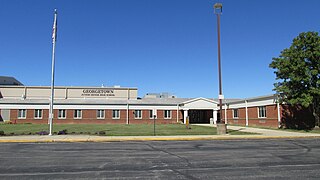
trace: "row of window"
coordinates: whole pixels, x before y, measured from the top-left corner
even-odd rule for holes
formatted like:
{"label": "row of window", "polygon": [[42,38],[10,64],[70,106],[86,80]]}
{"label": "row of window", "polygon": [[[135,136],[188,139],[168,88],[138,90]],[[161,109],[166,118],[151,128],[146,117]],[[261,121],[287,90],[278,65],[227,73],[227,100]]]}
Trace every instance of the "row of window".
{"label": "row of window", "polygon": [[[42,115],[43,113],[42,109],[35,109],[34,112],[34,118],[37,119],[42,119]],[[99,119],[104,119],[105,117],[105,110],[102,110],[100,109],[96,111],[96,118]],[[58,119],[66,119],[66,110],[64,109],[59,109],[58,112]],[[18,112],[18,118],[21,119],[25,119],[26,117],[26,109],[19,109]],[[75,119],[81,119],[82,117],[82,110],[74,110],[73,117]],[[120,119],[120,110],[112,110],[112,119]],[[136,110],[135,109],[134,114],[135,119],[142,119],[142,110]],[[171,119],[172,112],[170,111],[172,110],[164,110],[164,119]],[[154,110],[149,110],[149,117],[150,119],[155,118],[155,113],[152,111]]]}
{"label": "row of window", "polygon": [[[261,118],[266,118],[266,106],[262,106],[258,107],[258,117]],[[238,109],[233,109],[233,118],[239,118],[239,113]]]}

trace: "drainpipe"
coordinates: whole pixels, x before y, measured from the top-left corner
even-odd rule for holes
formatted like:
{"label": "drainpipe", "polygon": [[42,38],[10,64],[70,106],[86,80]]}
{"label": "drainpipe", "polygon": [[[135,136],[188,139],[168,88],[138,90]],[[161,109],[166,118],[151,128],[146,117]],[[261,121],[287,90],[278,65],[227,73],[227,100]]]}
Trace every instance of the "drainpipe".
{"label": "drainpipe", "polygon": [[177,116],[176,114],[177,118],[177,124],[179,121],[179,104],[177,104]]}
{"label": "drainpipe", "polygon": [[278,100],[277,102],[277,108],[278,122],[278,128],[282,127],[281,126],[281,122],[280,111],[280,106]]}
{"label": "drainpipe", "polygon": [[227,114],[227,104],[225,102],[224,108],[225,106],[224,110],[225,108],[225,113],[224,111],[225,117],[225,123],[226,125],[228,121]]}
{"label": "drainpipe", "polygon": [[249,124],[248,119],[248,109],[247,100],[245,100],[245,104],[246,118],[246,126],[250,125]]}
{"label": "drainpipe", "polygon": [[129,103],[127,103],[127,111],[126,115],[127,113],[126,117],[127,116],[126,120],[127,122],[125,123],[129,124]]}

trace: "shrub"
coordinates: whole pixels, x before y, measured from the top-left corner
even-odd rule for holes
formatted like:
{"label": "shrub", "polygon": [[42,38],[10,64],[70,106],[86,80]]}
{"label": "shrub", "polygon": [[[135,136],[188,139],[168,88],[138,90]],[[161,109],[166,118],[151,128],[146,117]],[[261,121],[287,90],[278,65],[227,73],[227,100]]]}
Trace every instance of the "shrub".
{"label": "shrub", "polygon": [[67,129],[65,129],[63,130],[58,132],[58,135],[66,135],[67,133]]}
{"label": "shrub", "polygon": [[106,132],[104,131],[100,131],[96,133],[99,135],[106,135]]}
{"label": "shrub", "polygon": [[4,131],[1,130],[0,132],[0,136],[5,136],[5,135]]}
{"label": "shrub", "polygon": [[[36,134],[41,135],[46,135],[50,134],[46,131],[39,131],[41,132],[37,132]],[[29,134],[31,134],[30,132]]]}

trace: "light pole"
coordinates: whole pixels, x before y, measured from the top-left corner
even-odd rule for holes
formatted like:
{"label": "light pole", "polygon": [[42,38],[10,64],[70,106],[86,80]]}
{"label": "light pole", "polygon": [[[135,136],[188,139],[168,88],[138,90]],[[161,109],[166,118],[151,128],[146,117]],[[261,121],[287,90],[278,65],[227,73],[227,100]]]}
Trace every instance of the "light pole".
{"label": "light pole", "polygon": [[226,134],[226,126],[222,118],[222,99],[224,99],[224,97],[222,93],[222,86],[221,69],[221,61],[220,44],[220,16],[222,13],[222,5],[221,3],[218,3],[214,4],[214,12],[217,16],[217,25],[218,43],[218,64],[219,82],[219,99],[220,115],[219,119],[217,121],[217,134]]}

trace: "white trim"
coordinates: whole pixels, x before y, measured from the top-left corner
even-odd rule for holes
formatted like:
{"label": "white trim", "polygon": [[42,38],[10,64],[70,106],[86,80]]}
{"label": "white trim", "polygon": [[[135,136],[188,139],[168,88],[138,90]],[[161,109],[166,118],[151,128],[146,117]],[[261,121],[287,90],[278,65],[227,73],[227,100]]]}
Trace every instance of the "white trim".
{"label": "white trim", "polygon": [[[166,119],[172,119],[172,110],[163,110],[163,118]],[[169,111],[169,116],[171,117],[165,117],[165,113],[166,115],[165,111]]]}
{"label": "white trim", "polygon": [[[97,109],[96,111],[96,115],[97,117],[95,118],[100,119],[105,119],[105,110],[103,109]],[[102,114],[97,112],[101,112],[99,111],[103,111],[102,116],[103,114],[103,117],[99,117],[98,116],[99,113],[99,116]]]}
{"label": "white trim", "polygon": [[[134,119],[142,119],[142,115],[143,117],[142,112],[143,114],[142,110],[138,110],[134,110]],[[139,111],[140,113],[140,117],[136,117],[136,113]],[[138,112],[138,114],[139,114],[139,113]]]}
{"label": "white trim", "polygon": [[184,118],[184,122],[182,123],[186,124],[186,122],[188,115],[188,110],[190,109],[186,109],[185,111],[184,109],[184,116],[183,114]]}
{"label": "white trim", "polygon": [[201,97],[193,99],[180,103],[181,104],[187,104],[195,101],[202,100],[216,104],[218,104],[218,102],[205,98]]}
{"label": "white trim", "polygon": [[[67,110],[65,109],[58,109],[58,117],[56,118],[61,119],[66,119],[67,115]],[[59,117],[59,111],[62,110],[66,112],[64,114],[66,115],[63,117]]]}
{"label": "white trim", "polygon": [[[17,115],[18,119],[26,119],[27,115],[27,109],[18,109],[18,114]],[[22,117],[19,117],[20,113],[19,112],[20,110],[24,110],[26,112],[24,114],[26,115]]]}
{"label": "white trim", "polygon": [[[121,113],[120,109],[114,109],[112,110],[112,119],[120,119]],[[113,113],[114,111],[118,111],[119,113],[118,114],[119,116],[118,117],[114,117],[113,115],[115,114]]]}
{"label": "white trim", "polygon": [[247,100],[245,100],[245,104],[246,118],[246,126],[250,125],[249,124],[249,118],[248,111]]}
{"label": "white trim", "polygon": [[[126,124],[129,124],[129,103],[127,103],[126,108]],[[112,112],[113,114],[113,111]]]}
{"label": "white trim", "polygon": [[179,120],[179,104],[177,104],[176,116],[177,122],[178,124]]}
{"label": "white trim", "polygon": [[[82,109],[74,109],[73,115],[73,119],[82,119]],[[80,111],[80,117],[78,117],[78,113],[76,113],[77,117],[75,117],[75,113],[76,111]]]}
{"label": "white trim", "polygon": [[[238,108],[234,108],[233,110],[232,108],[233,119],[239,119],[239,109]],[[237,117],[235,117],[235,115],[234,111],[237,110]]]}
{"label": "white trim", "polygon": [[281,120],[280,107],[279,102],[277,102],[277,111],[278,125],[279,129],[281,125]]}
{"label": "white trim", "polygon": [[[34,119],[42,119],[43,117],[43,109],[34,109]],[[40,114],[38,113],[36,113],[36,111],[40,112]],[[36,115],[39,115],[39,117],[36,117]]]}
{"label": "white trim", "polygon": [[224,111],[225,121],[224,121],[226,125],[228,121],[227,112],[227,105],[225,103],[224,107]]}
{"label": "white trim", "polygon": [[[153,119],[153,116],[154,116],[154,110],[153,109],[150,109],[148,111],[149,112],[149,115],[148,115],[149,116],[149,119]],[[152,113],[150,114],[150,110]],[[150,116],[151,115],[151,116]]]}
{"label": "white trim", "polygon": [[[267,110],[266,106],[259,106],[257,107],[258,113],[258,118],[264,119],[267,118]],[[260,107],[264,107],[265,111],[265,116],[264,117],[260,117]]]}

